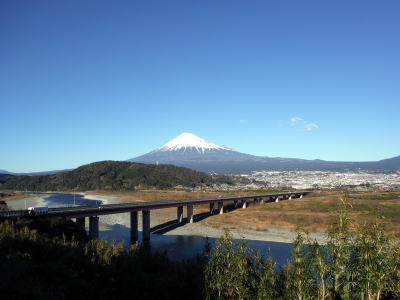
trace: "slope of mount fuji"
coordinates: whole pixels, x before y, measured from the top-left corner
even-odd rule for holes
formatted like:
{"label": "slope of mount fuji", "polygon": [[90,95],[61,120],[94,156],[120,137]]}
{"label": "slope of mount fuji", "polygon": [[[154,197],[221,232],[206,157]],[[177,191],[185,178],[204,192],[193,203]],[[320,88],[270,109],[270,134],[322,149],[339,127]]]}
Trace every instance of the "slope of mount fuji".
{"label": "slope of mount fuji", "polygon": [[347,162],[316,160],[310,160],[290,158],[277,158],[256,156],[235,151],[227,147],[214,144],[203,139],[191,133],[183,133],[170,141],[158,149],[138,157],[128,160],[134,162],[156,164],[168,164],[190,168],[198,171],[225,174],[235,174],[246,173],[254,171],[271,170],[282,171],[297,170],[320,171],[354,171],[361,170],[379,172],[391,172],[400,170],[400,156],[379,161],[363,162]]}
{"label": "slope of mount fuji", "polygon": [[[227,147],[214,144],[203,139],[191,133],[183,133],[173,139],[158,149],[146,154],[129,160],[133,162],[148,163],[169,164],[179,166],[183,166],[200,171],[206,172],[226,174],[243,173],[267,168],[274,159],[256,156],[235,151]],[[293,161],[291,158],[289,161]]]}

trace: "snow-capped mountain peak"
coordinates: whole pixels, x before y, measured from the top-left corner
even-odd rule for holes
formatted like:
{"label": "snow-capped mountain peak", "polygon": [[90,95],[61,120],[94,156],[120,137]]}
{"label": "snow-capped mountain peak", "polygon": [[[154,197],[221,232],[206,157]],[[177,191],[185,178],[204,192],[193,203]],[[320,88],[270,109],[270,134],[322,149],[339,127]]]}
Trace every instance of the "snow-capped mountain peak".
{"label": "snow-capped mountain peak", "polygon": [[203,153],[207,150],[217,150],[215,149],[224,150],[230,150],[229,148],[222,146],[217,145],[207,141],[191,133],[187,133],[185,132],[176,137],[161,147],[156,151],[174,151],[190,149],[196,149],[199,153]]}

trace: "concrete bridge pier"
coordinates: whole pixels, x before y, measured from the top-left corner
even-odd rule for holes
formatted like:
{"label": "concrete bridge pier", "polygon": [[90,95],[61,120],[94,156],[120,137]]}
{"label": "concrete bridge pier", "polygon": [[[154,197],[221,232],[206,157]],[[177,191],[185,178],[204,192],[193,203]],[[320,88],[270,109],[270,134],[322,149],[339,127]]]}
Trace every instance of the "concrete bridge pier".
{"label": "concrete bridge pier", "polygon": [[248,201],[244,200],[242,202],[242,208],[246,208],[247,206],[247,202]]}
{"label": "concrete bridge pier", "polygon": [[258,198],[260,199],[260,203],[261,205],[264,204],[264,198],[262,197]]}
{"label": "concrete bridge pier", "polygon": [[130,213],[130,230],[131,244],[133,244],[137,243],[138,239],[138,212],[136,211]]}
{"label": "concrete bridge pier", "polygon": [[99,217],[95,216],[91,216],[90,218],[89,216],[89,238],[92,239],[97,239],[99,235]]}
{"label": "concrete bridge pier", "polygon": [[210,203],[209,205],[209,209],[211,216],[213,213],[215,204],[214,203]]}
{"label": "concrete bridge pier", "polygon": [[85,217],[78,217],[80,218],[76,218],[76,223],[78,227],[84,230],[85,230]]}
{"label": "concrete bridge pier", "polygon": [[143,210],[142,213],[142,223],[143,221],[142,230],[142,238],[143,242],[149,242],[150,240],[150,211],[148,210]]}
{"label": "concrete bridge pier", "polygon": [[237,208],[238,206],[238,200],[235,200],[234,203],[234,208]]}
{"label": "concrete bridge pier", "polygon": [[193,205],[187,205],[187,222],[192,223],[193,223]]}
{"label": "concrete bridge pier", "polygon": [[223,214],[224,212],[223,202],[218,202],[218,204],[219,214]]}
{"label": "concrete bridge pier", "polygon": [[301,198],[299,199],[303,198],[303,194],[301,194],[299,198]]}
{"label": "concrete bridge pier", "polygon": [[178,208],[177,206],[177,221],[178,223],[182,223],[183,221],[183,206],[179,206]]}
{"label": "concrete bridge pier", "polygon": [[279,197],[278,195],[275,199],[275,202],[279,202]]}

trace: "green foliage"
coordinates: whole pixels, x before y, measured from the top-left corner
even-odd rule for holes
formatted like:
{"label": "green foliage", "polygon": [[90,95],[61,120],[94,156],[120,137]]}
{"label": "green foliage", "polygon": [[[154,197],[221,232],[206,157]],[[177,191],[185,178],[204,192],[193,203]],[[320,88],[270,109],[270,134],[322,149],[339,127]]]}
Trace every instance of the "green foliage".
{"label": "green foliage", "polygon": [[349,267],[351,262],[350,259],[351,255],[350,220],[348,216],[347,207],[343,206],[340,210],[336,221],[329,235],[329,240],[327,244],[329,273],[330,280],[328,281],[331,283],[330,290],[333,296],[346,294],[346,299],[348,295],[350,279]]}
{"label": "green foliage", "polygon": [[392,276],[393,266],[393,249],[388,238],[385,234],[383,228],[378,224],[372,224],[372,226],[364,226],[360,228],[360,231],[355,240],[354,256],[354,260],[350,270],[354,278],[353,285],[353,289],[357,292],[361,294],[364,299],[381,299],[383,291],[395,291],[392,286],[393,285]]}
{"label": "green foliage", "polygon": [[110,245],[106,240],[91,240],[86,244],[84,248],[84,252],[85,256],[89,258],[92,263],[100,265],[110,265],[113,259],[119,256],[123,253],[124,249],[122,244],[117,244],[113,241]]}
{"label": "green foliage", "polygon": [[345,199],[329,234],[327,245],[321,245],[299,233],[293,243],[292,256],[286,265],[281,269],[277,269],[270,258],[264,259],[241,243],[235,243],[228,234],[218,241],[216,246],[211,252],[205,272],[205,288],[209,299],[328,299],[366,299],[370,300],[389,299],[400,299],[400,245],[399,241],[391,239],[386,235],[378,217],[374,224],[367,224],[355,226],[348,217],[349,206]]}
{"label": "green foliage", "polygon": [[256,268],[253,267],[255,262],[252,258],[254,252],[243,243],[234,243],[228,232],[222,238],[217,241],[215,248],[211,251],[209,263],[207,265],[205,271],[205,278],[208,298],[215,295],[218,299],[231,299],[235,298],[240,299],[247,299],[255,294],[257,282],[256,279]]}
{"label": "green foliage", "polygon": [[267,259],[263,259],[259,253],[255,253],[256,265],[256,270],[255,274],[257,275],[256,282],[258,282],[257,289],[257,295],[256,293],[258,299],[274,299],[278,298],[279,294],[279,288],[278,275],[275,270],[276,264],[272,256],[269,254]]}
{"label": "green foliage", "polygon": [[309,250],[307,254],[308,256],[308,260],[310,263],[310,271],[313,277],[318,288],[317,291],[317,295],[314,294],[314,297],[320,299],[324,300],[329,298],[328,287],[329,289],[329,283],[333,281],[330,279],[331,271],[331,265],[332,259],[328,258],[325,249],[321,248],[319,244],[314,241],[309,244]]}
{"label": "green foliage", "polygon": [[133,299],[176,299],[176,294],[187,295],[194,299],[202,299],[203,273],[204,264],[202,259],[196,258],[185,263],[172,262],[165,255],[150,252],[139,247],[134,247],[127,251],[120,245],[114,243],[110,244],[104,240],[78,241],[65,235],[49,237],[25,226],[21,226],[5,221],[0,224],[0,283],[1,299]]}
{"label": "green foliage", "polygon": [[107,299],[168,299],[186,297],[192,299],[347,299],[400,299],[400,243],[386,235],[378,217],[374,224],[353,224],[348,216],[349,206],[345,203],[339,212],[330,232],[327,243],[323,245],[311,240],[305,234],[299,234],[293,243],[292,255],[285,266],[278,268],[270,255],[263,257],[241,242],[235,242],[227,231],[212,249],[207,245],[206,255],[183,263],[170,261],[164,254],[155,253],[136,245],[125,251],[122,245],[99,240],[88,240],[74,237],[72,225],[67,221],[39,224],[34,221],[29,224],[14,224],[7,221],[0,223],[0,287],[2,299],[48,299],[92,298]]}
{"label": "green foliage", "polygon": [[234,182],[231,177],[219,175],[211,175],[185,168],[168,165],[161,165],[145,164],[116,161],[103,161],[85,165],[73,170],[50,175],[32,176],[7,176],[0,180],[0,189],[15,190],[44,191],[56,191],[71,190],[75,189],[80,190],[134,190],[138,188],[154,187],[159,188],[171,188],[179,185],[188,187],[203,186],[222,183],[233,184]]}
{"label": "green foliage", "polygon": [[304,239],[302,235],[298,234],[293,244],[292,253],[292,259],[288,263],[283,269],[285,281],[285,298],[290,299],[297,299],[299,300],[312,298],[314,289],[313,284],[313,277],[311,271],[311,267],[312,261],[308,257],[304,249]]}

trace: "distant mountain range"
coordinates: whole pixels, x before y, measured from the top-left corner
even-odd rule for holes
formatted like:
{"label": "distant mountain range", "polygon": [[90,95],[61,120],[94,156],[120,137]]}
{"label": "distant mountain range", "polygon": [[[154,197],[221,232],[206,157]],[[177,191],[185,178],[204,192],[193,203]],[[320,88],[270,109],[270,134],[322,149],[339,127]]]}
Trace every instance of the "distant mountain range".
{"label": "distant mountain range", "polygon": [[[133,162],[149,164],[159,164],[172,165],[189,168],[198,171],[210,173],[225,174],[239,174],[248,173],[254,171],[289,171],[293,170],[324,171],[358,171],[381,172],[395,172],[400,171],[400,156],[378,161],[360,162],[346,162],[318,160],[320,159],[310,160],[291,158],[271,157],[257,156],[235,151],[225,146],[221,146],[207,141],[191,133],[182,133],[158,149],[138,157],[127,160]],[[50,175],[68,172],[69,170],[57,170],[44,172],[22,173],[12,173],[4,170],[0,170],[0,174],[8,174],[16,176],[29,176]]]}
{"label": "distant mountain range", "polygon": [[18,176],[7,174],[0,174],[0,190],[7,190],[51,191],[62,191],[75,189],[84,191],[91,190],[133,190],[137,188],[170,188],[180,185],[186,187],[206,186],[216,184],[224,184],[233,185],[235,178],[221,175],[212,175],[196,171],[186,168],[168,165],[146,165],[146,164],[116,161],[103,161],[85,165],[70,171],[65,171],[50,175]]}
{"label": "distant mountain range", "polygon": [[183,133],[160,148],[138,157],[130,159],[127,161],[154,164],[168,164],[190,168],[196,170],[210,173],[229,174],[234,174],[247,173],[252,171],[273,170],[281,171],[288,170],[332,171],[351,171],[394,172],[400,170],[400,156],[395,157],[378,161],[364,162],[348,162],[316,160],[310,160],[291,158],[267,157],[256,156],[235,151],[227,147],[214,144],[207,141],[191,133]]}
{"label": "distant mountain range", "polygon": [[35,172],[19,173],[15,173],[4,170],[0,170],[0,174],[4,174],[17,175],[29,176],[44,175],[48,175],[55,174],[57,173],[72,170],[70,169],[65,169],[61,170],[55,170],[49,171]]}

